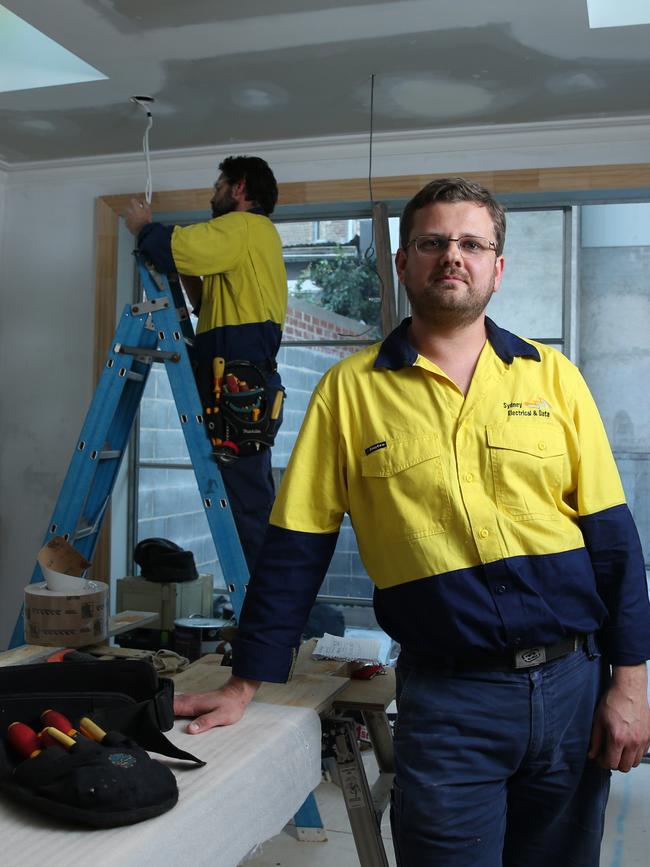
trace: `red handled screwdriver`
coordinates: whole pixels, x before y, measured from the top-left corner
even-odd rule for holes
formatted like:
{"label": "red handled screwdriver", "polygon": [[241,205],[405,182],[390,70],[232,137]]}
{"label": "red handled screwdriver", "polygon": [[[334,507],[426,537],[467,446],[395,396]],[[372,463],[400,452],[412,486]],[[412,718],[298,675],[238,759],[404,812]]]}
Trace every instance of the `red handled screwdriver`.
{"label": "red handled screwdriver", "polygon": [[42,722],[45,727],[53,727],[66,734],[68,737],[73,738],[78,732],[72,725],[72,723],[61,713],[53,709],[47,709],[41,713],[40,717]]}
{"label": "red handled screwdriver", "polygon": [[76,741],[53,726],[47,726],[41,734],[44,741],[47,740],[48,744],[51,745],[55,743],[63,746],[67,751],[77,746]]}
{"label": "red handled screwdriver", "polygon": [[7,740],[13,749],[21,756],[26,759],[33,758],[42,752],[42,747],[37,734],[31,727],[19,721],[11,722],[6,733]]}

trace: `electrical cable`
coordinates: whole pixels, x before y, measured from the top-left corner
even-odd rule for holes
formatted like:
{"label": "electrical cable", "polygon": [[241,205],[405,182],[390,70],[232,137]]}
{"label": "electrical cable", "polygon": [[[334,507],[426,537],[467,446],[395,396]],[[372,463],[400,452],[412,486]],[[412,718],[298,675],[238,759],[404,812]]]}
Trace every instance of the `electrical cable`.
{"label": "electrical cable", "polygon": [[149,147],[149,132],[153,125],[153,118],[151,112],[147,112],[148,122],[143,138],[143,149],[145,157],[147,177],[145,189],[145,199],[147,204],[151,204],[152,196],[152,182],[150,158]]}
{"label": "electrical cable", "polygon": [[[371,74],[370,97],[369,145],[368,178],[368,183],[369,197],[371,205],[371,213],[375,203],[372,186],[372,170],[373,148],[374,107],[374,93],[375,73]],[[364,253],[364,258],[367,260],[371,259],[375,252],[374,243],[375,228],[373,215],[371,221],[371,237],[370,242]]]}
{"label": "electrical cable", "polygon": [[372,185],[374,128],[374,104],[375,74],[372,72],[370,86],[370,107],[369,130],[368,175],[368,186],[369,198],[371,206],[371,236],[369,244],[363,254],[364,262],[365,267],[376,277],[379,285],[379,289],[380,305],[385,291],[384,283],[375,263],[372,260],[376,259],[375,240],[375,222],[374,207],[375,203]]}
{"label": "electrical cable", "polygon": [[[373,133],[374,121],[374,95],[375,73],[371,74],[370,93],[369,147],[368,174],[368,188],[371,207],[371,236],[369,244],[362,254],[363,260],[358,266],[371,273],[377,280],[379,286],[381,299],[384,293],[384,283],[376,266],[372,261],[376,254],[374,242],[375,238],[375,220],[373,211],[375,203],[372,186]],[[353,336],[359,338],[372,331],[375,326],[371,323],[367,328]],[[347,334],[337,333],[337,336],[350,336]]]}
{"label": "electrical cable", "polygon": [[145,158],[146,170],[145,201],[150,205],[152,200],[152,181],[149,146],[149,132],[153,125],[153,116],[149,105],[154,102],[153,97],[145,96],[131,96],[131,101],[137,104],[145,112],[147,119],[147,125],[144,133],[142,145]]}

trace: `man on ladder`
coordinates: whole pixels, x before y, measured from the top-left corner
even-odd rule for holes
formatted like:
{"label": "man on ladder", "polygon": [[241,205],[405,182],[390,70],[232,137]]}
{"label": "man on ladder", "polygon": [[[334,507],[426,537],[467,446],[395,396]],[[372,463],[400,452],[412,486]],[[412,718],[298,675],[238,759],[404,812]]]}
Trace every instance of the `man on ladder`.
{"label": "man on ladder", "polygon": [[132,200],[126,215],[126,226],[136,236],[138,248],[161,273],[178,272],[199,320],[192,357],[198,389],[212,441],[249,570],[251,570],[262,542],[274,496],[270,449],[281,422],[282,388],[276,362],[286,313],[287,287],[281,240],[269,217],[274,209],[278,195],[276,179],[266,162],[259,157],[237,156],[223,160],[211,201],[213,220],[187,226],[167,226],[153,221],[149,204]]}

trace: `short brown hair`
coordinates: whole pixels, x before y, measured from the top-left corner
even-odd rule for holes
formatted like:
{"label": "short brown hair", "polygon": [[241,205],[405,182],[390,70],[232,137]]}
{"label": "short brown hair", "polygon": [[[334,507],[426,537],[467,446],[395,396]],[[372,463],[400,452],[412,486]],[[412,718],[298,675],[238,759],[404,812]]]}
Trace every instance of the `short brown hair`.
{"label": "short brown hair", "polygon": [[415,212],[436,201],[451,202],[473,202],[482,207],[486,207],[492,219],[494,228],[497,255],[501,255],[505,243],[506,219],[503,207],[497,202],[489,191],[477,183],[468,179],[460,177],[434,179],[420,190],[405,206],[400,222],[400,244],[402,249],[406,249],[413,223]]}

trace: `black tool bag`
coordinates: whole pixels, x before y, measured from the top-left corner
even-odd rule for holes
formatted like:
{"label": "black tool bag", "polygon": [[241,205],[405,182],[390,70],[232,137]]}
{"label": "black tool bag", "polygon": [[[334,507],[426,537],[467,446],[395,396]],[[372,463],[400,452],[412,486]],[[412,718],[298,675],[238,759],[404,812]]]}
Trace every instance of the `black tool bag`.
{"label": "black tool bag", "polygon": [[[246,360],[233,360],[225,363],[224,372],[216,406],[205,409],[205,424],[217,460],[223,464],[231,463],[239,457],[254,454],[262,448],[272,447],[282,421],[282,406],[285,392],[282,387],[267,385],[268,376],[262,366]],[[245,386],[246,390],[238,390]]]}
{"label": "black tool bag", "polygon": [[[0,789],[5,795],[19,800],[43,813],[84,825],[102,828],[135,823],[162,813],[172,808],[179,798],[175,776],[167,766],[149,756],[147,750],[200,765],[205,762],[173,745],[162,732],[173,726],[173,681],[159,676],[148,662],[134,660],[47,663],[0,668]],[[37,732],[43,727],[39,714],[48,709],[53,709],[65,715],[76,729],[82,717],[88,717],[107,733],[101,743],[77,734],[75,747],[49,746],[33,758],[21,759],[7,742],[5,733],[12,722],[21,721]]]}

